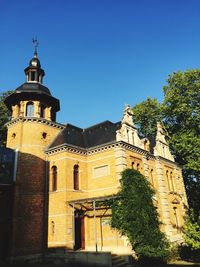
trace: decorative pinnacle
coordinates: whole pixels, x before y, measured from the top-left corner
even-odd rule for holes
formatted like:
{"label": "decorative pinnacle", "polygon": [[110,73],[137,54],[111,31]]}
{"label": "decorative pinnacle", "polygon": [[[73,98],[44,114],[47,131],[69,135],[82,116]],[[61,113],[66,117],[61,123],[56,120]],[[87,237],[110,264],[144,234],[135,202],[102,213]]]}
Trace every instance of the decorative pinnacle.
{"label": "decorative pinnacle", "polygon": [[37,37],[33,38],[32,37],[32,42],[35,50],[34,51],[34,57],[37,57],[37,49],[39,45],[39,43],[37,39]]}

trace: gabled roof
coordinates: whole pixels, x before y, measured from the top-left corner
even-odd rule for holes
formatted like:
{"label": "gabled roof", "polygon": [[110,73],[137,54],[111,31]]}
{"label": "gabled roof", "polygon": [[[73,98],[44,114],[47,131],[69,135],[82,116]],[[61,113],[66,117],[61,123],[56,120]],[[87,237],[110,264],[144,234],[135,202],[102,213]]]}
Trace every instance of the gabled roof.
{"label": "gabled roof", "polygon": [[58,135],[53,141],[48,148],[49,149],[66,144],[73,145],[84,148],[88,148],[96,146],[110,142],[116,140],[116,132],[121,126],[121,122],[115,123],[113,123],[109,121],[105,121],[101,123],[100,123],[88,128],[84,129],[75,126],[70,124],[67,124],[66,126]]}

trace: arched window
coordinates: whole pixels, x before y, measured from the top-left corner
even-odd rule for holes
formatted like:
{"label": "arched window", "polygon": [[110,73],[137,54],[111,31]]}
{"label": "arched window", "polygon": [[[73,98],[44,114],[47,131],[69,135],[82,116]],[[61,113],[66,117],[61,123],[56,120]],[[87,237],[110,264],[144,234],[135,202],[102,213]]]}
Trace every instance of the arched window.
{"label": "arched window", "polygon": [[51,112],[51,119],[52,121],[56,121],[56,113],[53,109]]}
{"label": "arched window", "polygon": [[153,169],[151,169],[150,174],[150,178],[152,186],[154,187],[154,180],[153,173]]}
{"label": "arched window", "polygon": [[79,166],[78,165],[74,165],[73,175],[74,181],[74,190],[79,190]]}
{"label": "arched window", "polygon": [[174,173],[170,172],[170,180],[172,188],[171,188],[174,193],[175,190],[173,178],[173,174]]}
{"label": "arched window", "polygon": [[34,106],[33,102],[28,102],[26,106],[26,116],[31,117],[35,116],[34,115]]}
{"label": "arched window", "polygon": [[52,166],[52,191],[56,191],[57,189],[57,167],[56,166]]}
{"label": "arched window", "polygon": [[51,221],[51,231],[52,237],[54,235],[55,231],[55,222],[53,221]]}
{"label": "arched window", "polygon": [[177,228],[177,232],[179,232],[179,223],[178,212],[177,207],[173,207],[175,220],[175,227]]}
{"label": "arched window", "polygon": [[170,191],[170,187],[169,176],[169,171],[167,169],[166,173],[166,177],[169,191]]}
{"label": "arched window", "polygon": [[141,164],[137,163],[137,170],[140,171],[140,165]]}
{"label": "arched window", "polygon": [[18,118],[20,115],[20,104],[18,104],[17,107],[16,114]]}
{"label": "arched window", "polygon": [[41,118],[45,118],[45,109],[44,105],[41,105],[40,108],[40,116]]}
{"label": "arched window", "polygon": [[134,169],[134,163],[133,161],[131,165],[132,169]]}
{"label": "arched window", "polygon": [[147,150],[148,152],[148,141],[146,139],[144,142],[144,150]]}
{"label": "arched window", "polygon": [[35,71],[31,71],[30,74],[30,79],[31,81],[35,81],[36,79],[36,72]]}

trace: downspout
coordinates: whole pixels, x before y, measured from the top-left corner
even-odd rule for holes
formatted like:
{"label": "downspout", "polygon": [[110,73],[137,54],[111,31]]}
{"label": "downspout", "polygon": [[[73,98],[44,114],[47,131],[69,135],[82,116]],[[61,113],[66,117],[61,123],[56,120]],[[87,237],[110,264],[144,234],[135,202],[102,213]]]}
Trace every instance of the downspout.
{"label": "downspout", "polygon": [[48,157],[46,154],[45,159],[45,176],[44,193],[44,214],[43,221],[44,219],[43,226],[43,241],[42,258],[43,263],[45,260],[46,250],[48,246],[48,201],[49,203],[48,195],[49,197],[48,190],[49,185],[48,181],[49,175],[49,166]]}
{"label": "downspout", "polygon": [[97,252],[98,251],[97,242],[97,235],[96,220],[96,203],[94,199],[93,204],[94,218],[94,233],[95,247],[95,251]]}
{"label": "downspout", "polygon": [[15,152],[14,164],[13,175],[13,183],[16,182],[17,169],[18,163],[18,152],[19,154],[18,149],[16,149]]}

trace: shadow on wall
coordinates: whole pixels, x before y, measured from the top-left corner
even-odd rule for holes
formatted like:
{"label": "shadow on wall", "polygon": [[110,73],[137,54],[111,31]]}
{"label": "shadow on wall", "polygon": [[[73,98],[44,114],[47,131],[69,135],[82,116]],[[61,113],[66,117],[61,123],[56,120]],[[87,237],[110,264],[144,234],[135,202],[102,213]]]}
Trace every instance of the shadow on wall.
{"label": "shadow on wall", "polygon": [[12,207],[13,187],[12,185],[0,185],[0,260],[2,260],[6,259],[8,253],[10,236],[11,231]]}
{"label": "shadow on wall", "polygon": [[[47,247],[47,238],[48,226],[47,222],[48,216],[48,162],[34,155],[26,153],[19,153],[17,170],[16,181],[12,186],[12,193],[8,193],[5,199],[9,197],[9,206],[11,222],[9,232],[8,244],[2,247],[0,244],[0,254],[2,258],[39,253],[43,253]],[[3,223],[9,222],[7,218]]]}

